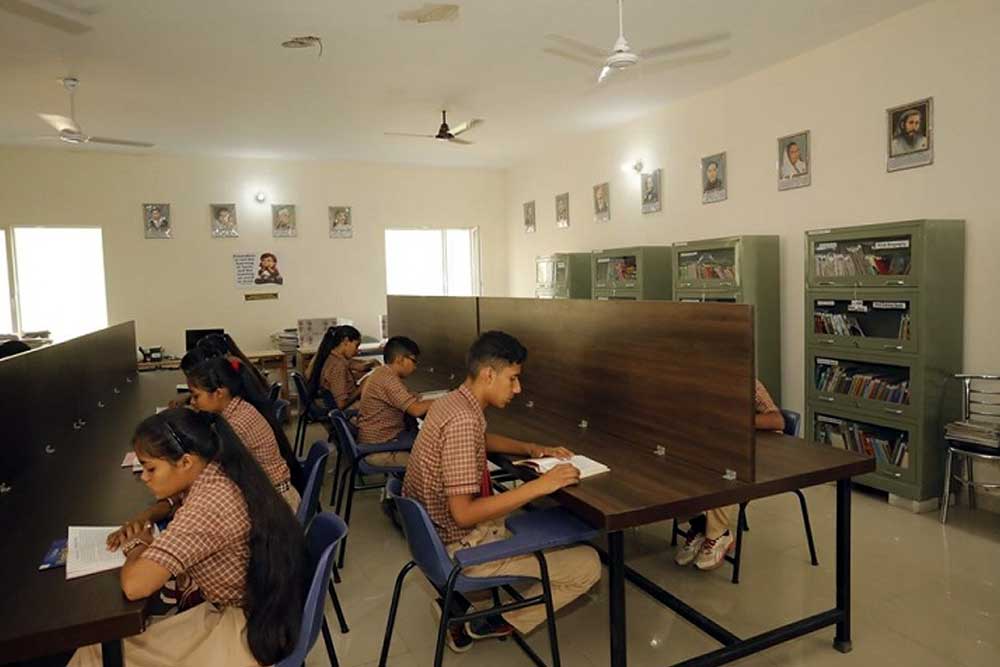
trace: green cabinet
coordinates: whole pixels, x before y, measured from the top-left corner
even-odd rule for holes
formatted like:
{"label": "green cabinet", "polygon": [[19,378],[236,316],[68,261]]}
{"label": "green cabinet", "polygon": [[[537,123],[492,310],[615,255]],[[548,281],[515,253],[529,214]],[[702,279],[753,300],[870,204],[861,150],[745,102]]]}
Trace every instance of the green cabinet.
{"label": "green cabinet", "polygon": [[672,247],[672,255],[675,272],[673,283],[673,299],[677,301],[694,302],[738,303],[754,305],[756,366],[758,378],[765,384],[777,404],[781,405],[781,330],[779,237],[774,235],[746,235],[733,237],[674,243]]}
{"label": "green cabinet", "polygon": [[565,299],[567,298],[591,299],[591,282],[590,253],[556,253],[551,255],[536,257],[536,278],[535,297],[540,298]]}
{"label": "green cabinet", "polygon": [[591,255],[592,289],[592,298],[598,300],[671,300],[671,286],[672,273],[671,266],[670,246],[644,246],[638,247],[593,251]]}
{"label": "green cabinet", "polygon": [[964,222],[959,220],[913,220],[901,222],[817,230],[806,232],[805,347],[806,437],[875,457],[877,471],[859,478],[859,482],[916,502],[939,497],[943,478],[942,431],[945,423],[960,416],[960,402],[948,378],[962,369],[964,305]]}

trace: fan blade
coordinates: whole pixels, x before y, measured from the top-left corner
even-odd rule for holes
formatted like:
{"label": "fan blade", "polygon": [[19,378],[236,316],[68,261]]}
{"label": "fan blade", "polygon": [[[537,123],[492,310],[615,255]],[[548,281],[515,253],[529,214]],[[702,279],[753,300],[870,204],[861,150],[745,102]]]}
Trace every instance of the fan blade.
{"label": "fan blade", "polygon": [[585,65],[590,68],[600,67],[604,60],[592,60],[588,58],[557,49],[550,48],[546,48],[542,51],[554,55]]}
{"label": "fan blade", "polygon": [[41,119],[52,127],[58,132],[68,131],[76,134],[80,134],[80,129],[73,119],[61,115],[53,114],[41,114],[37,114]]}
{"label": "fan blade", "polygon": [[45,26],[73,35],[78,35],[93,30],[90,26],[37,6],[30,2],[23,0],[0,0],[0,9]]}
{"label": "fan blade", "polygon": [[609,66],[605,65],[601,70],[599,74],[597,79],[597,83],[600,84],[604,82],[612,70]]}
{"label": "fan blade", "polygon": [[471,119],[471,120],[461,124],[451,130],[452,135],[457,136],[478,126],[485,122],[481,119]]}
{"label": "fan blade", "polygon": [[466,145],[470,145],[474,143],[470,141],[453,137],[447,140],[450,144],[451,143]]}
{"label": "fan blade", "polygon": [[731,54],[730,49],[720,49],[717,50],[685,57],[681,57],[649,64],[645,64],[640,61],[639,67],[642,74],[648,74],[673,69],[678,67],[707,62],[724,58]]}
{"label": "fan blade", "polygon": [[152,143],[101,137],[88,137],[85,143],[93,143],[109,145],[127,146],[136,147],[151,148],[156,145]]}
{"label": "fan blade", "polygon": [[409,133],[391,132],[384,132],[384,135],[389,136],[397,136],[419,138],[427,138],[434,139],[437,137],[434,135],[418,134]]}
{"label": "fan blade", "polygon": [[730,39],[731,34],[727,32],[723,33],[716,33],[696,38],[671,43],[648,49],[638,50],[638,55],[643,59],[648,59],[655,58],[680,51],[696,48],[703,46]]}
{"label": "fan blade", "polygon": [[602,59],[606,58],[609,54],[608,50],[594,47],[569,37],[555,34],[550,34],[545,36],[546,39],[553,41],[592,57]]}

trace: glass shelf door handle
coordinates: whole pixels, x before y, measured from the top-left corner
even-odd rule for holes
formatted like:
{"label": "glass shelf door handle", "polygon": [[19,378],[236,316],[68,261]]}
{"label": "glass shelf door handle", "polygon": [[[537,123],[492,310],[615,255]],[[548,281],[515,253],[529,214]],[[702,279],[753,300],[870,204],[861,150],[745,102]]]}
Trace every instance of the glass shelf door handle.
{"label": "glass shelf door handle", "polygon": [[830,402],[835,402],[836,399],[834,397],[824,396],[819,396],[818,398],[823,401]]}
{"label": "glass shelf door handle", "polygon": [[888,286],[901,286],[906,284],[906,280],[888,280],[883,283]]}
{"label": "glass shelf door handle", "polygon": [[882,349],[889,350],[894,350],[899,351],[903,350],[903,346],[901,345],[884,345],[883,344]]}
{"label": "glass shelf door handle", "polygon": [[819,342],[825,344],[836,344],[836,340],[831,338],[827,338],[829,339],[819,339],[818,343]]}
{"label": "glass shelf door handle", "polygon": [[903,410],[899,409],[888,408],[884,408],[884,411],[888,413],[896,415],[900,415],[904,414]]}
{"label": "glass shelf door handle", "polygon": [[833,286],[839,284],[834,281],[819,281],[816,285],[823,286]]}

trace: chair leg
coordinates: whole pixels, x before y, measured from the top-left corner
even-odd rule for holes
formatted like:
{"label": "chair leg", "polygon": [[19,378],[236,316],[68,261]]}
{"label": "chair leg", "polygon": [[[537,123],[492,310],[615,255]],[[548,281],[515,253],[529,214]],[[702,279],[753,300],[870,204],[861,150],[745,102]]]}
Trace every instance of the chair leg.
{"label": "chair leg", "polygon": [[744,532],[750,532],[750,529],[745,511],[741,516],[739,520],[740,520],[740,524]]}
{"label": "chair leg", "polygon": [[298,421],[294,445],[295,452],[297,457],[301,458],[303,454],[303,445],[305,437],[305,433],[307,424],[307,418],[305,414],[300,414]]}
{"label": "chair leg", "polygon": [[671,539],[670,546],[675,547],[677,544],[677,539],[679,532],[679,527],[678,520],[675,518],[672,523]]}
{"label": "chair leg", "polygon": [[951,448],[949,447],[946,455],[944,485],[941,501],[941,507],[940,522],[946,525],[949,506],[951,497],[950,492],[950,488],[953,474],[952,469],[952,464],[953,454]]}
{"label": "chair leg", "polygon": [[339,482],[342,458],[343,458],[343,452],[338,442],[337,447],[337,458],[334,470],[334,480],[331,492],[329,507],[335,507],[339,486]]}
{"label": "chair leg", "polygon": [[741,563],[742,543],[744,528],[746,503],[739,504],[735,552],[733,558],[733,571],[731,583],[738,584],[739,580]]}
{"label": "chair leg", "polygon": [[348,484],[350,483],[349,476],[351,472],[351,463],[347,467],[341,475],[340,481],[338,485],[338,494],[335,509],[335,513],[342,517],[342,512],[344,504],[344,495],[349,492]]}
{"label": "chair leg", "polygon": [[324,616],[322,626],[322,633],[331,667],[339,667],[339,662],[336,653],[331,634],[325,617]]}
{"label": "chair leg", "polygon": [[[355,494],[355,487],[354,483],[356,467],[352,465],[351,472],[351,476],[348,481],[347,491],[348,493],[345,511],[343,518],[344,522],[349,526],[353,502],[353,498]],[[338,568],[343,568],[345,560],[348,535],[345,534],[341,542],[338,563]]]}
{"label": "chair leg", "polygon": [[397,577],[394,587],[385,634],[382,645],[378,667],[386,667],[395,619],[398,609],[398,604],[404,579],[416,564],[414,561],[410,561],[402,568]]}
{"label": "chair leg", "polygon": [[460,571],[460,568],[455,568],[449,577],[447,584],[442,606],[442,615],[438,630],[435,652],[434,667],[441,667],[443,659],[443,654],[446,634],[452,614],[451,609],[455,582]]}
{"label": "chair leg", "polygon": [[813,566],[819,566],[818,561],[808,512],[806,499],[801,490],[797,489],[793,491],[798,497],[809,549],[811,562]]}
{"label": "chair leg", "polygon": [[969,500],[969,509],[971,510],[976,508],[975,484],[974,479],[974,465],[975,463],[972,457],[968,456],[963,456],[966,462],[967,472],[967,485]]}
{"label": "chair leg", "polygon": [[333,569],[332,567],[333,573],[333,581],[337,584],[341,583],[342,581],[339,570],[334,563]]}
{"label": "chair leg", "polygon": [[559,651],[554,608],[552,600],[552,594],[546,560],[543,552],[536,552],[535,555],[539,563],[545,605],[547,617],[547,623],[552,659],[552,667],[561,667],[561,661]]}
{"label": "chair leg", "polygon": [[339,624],[341,633],[346,634],[350,631],[335,588],[332,580],[328,584],[328,590]]}

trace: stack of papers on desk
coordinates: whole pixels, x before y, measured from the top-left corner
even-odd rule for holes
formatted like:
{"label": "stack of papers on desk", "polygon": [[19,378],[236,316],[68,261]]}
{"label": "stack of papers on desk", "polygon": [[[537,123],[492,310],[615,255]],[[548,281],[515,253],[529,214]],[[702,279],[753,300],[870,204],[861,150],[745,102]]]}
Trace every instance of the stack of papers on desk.
{"label": "stack of papers on desk", "polygon": [[562,459],[555,457],[546,457],[514,461],[515,465],[523,465],[531,468],[540,474],[544,474],[559,465],[568,463],[576,467],[580,472],[580,478],[584,479],[592,476],[610,471],[610,468],[598,462],[581,455],[575,455],[569,459]]}
{"label": "stack of papers on desk", "polygon": [[68,531],[66,567],[66,580],[119,568],[125,563],[125,557],[120,550],[112,552],[107,549],[106,541],[108,536],[119,528],[118,526],[102,527],[92,527],[70,526]]}

